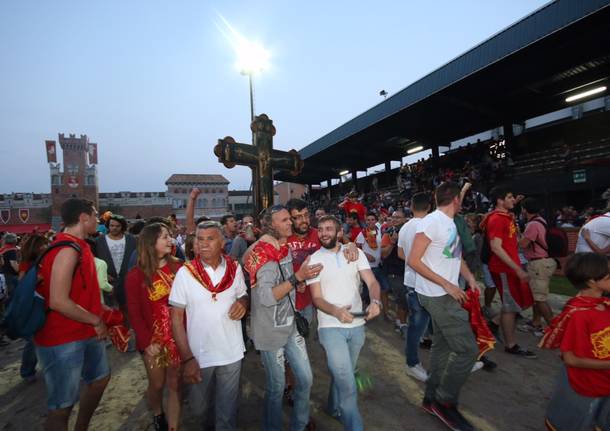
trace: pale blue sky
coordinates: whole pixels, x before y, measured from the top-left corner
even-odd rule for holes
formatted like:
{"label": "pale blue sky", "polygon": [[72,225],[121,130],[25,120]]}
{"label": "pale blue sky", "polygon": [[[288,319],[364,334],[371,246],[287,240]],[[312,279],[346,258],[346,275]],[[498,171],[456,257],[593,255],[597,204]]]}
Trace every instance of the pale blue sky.
{"label": "pale blue sky", "polygon": [[384,89],[391,95],[546,3],[538,0],[436,1],[322,1],[299,2],[287,1],[119,0],[75,1],[61,0],[1,0],[0,5],[0,192],[50,192],[49,176],[44,147],[44,139],[57,139],[57,133],[87,134],[92,142],[98,142],[100,191],[163,191],[165,180],[173,173],[220,173],[231,181],[230,189],[249,188],[250,170],[242,166],[229,170],[218,164],[211,151],[218,138],[230,135],[243,142],[249,141],[249,102],[247,78],[237,72],[233,50],[219,30],[220,14],[247,38],[261,41],[271,53],[271,68],[255,79],[256,113],[266,112],[276,124],[275,148],[282,149],[301,148],[381,101],[379,90]]}

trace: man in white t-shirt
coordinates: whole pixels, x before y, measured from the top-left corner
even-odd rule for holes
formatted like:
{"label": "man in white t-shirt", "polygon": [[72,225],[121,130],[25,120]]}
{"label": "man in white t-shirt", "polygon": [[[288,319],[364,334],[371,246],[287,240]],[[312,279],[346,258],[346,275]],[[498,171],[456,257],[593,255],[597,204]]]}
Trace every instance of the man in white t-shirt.
{"label": "man in white t-shirt", "polygon": [[[366,226],[358,235],[355,242],[357,246],[363,250],[372,271],[380,286],[382,307],[386,320],[389,320],[388,313],[388,294],[391,288],[388,278],[381,266],[382,236],[381,230],[377,225],[378,218],[375,213],[369,212],[366,216]],[[365,293],[364,298],[368,303],[368,297]]]}
{"label": "man in white t-shirt", "polygon": [[[125,218],[117,214],[112,214],[106,223],[108,231],[106,235],[100,236],[96,239],[95,253],[96,257],[106,262],[107,266],[108,280],[112,287],[112,291],[114,299],[126,316],[126,297],[124,287],[126,276],[129,269],[128,266],[129,258],[136,248],[136,238],[126,232],[127,224]],[[104,295],[106,301],[111,301],[111,296],[106,293]]]}
{"label": "man in white t-shirt", "polygon": [[[193,384],[191,392],[191,405],[199,415],[206,413],[209,401],[213,398],[215,407],[215,429],[232,430],[236,428],[241,363],[245,350],[240,319],[246,314],[249,303],[244,277],[240,265],[229,257],[223,257],[224,238],[221,225],[213,221],[199,223],[196,230],[196,239],[200,257],[185,264],[176,274],[168,301],[172,307],[171,312],[173,334],[182,359],[184,382]],[[187,325],[186,331],[184,325],[185,313]]]}
{"label": "man in white t-shirt", "polygon": [[[311,256],[309,264],[323,264],[323,269],[317,277],[307,280],[314,304],[317,308],[319,340],[326,352],[331,377],[331,386],[329,392],[327,412],[340,420],[346,430],[363,430],[363,424],[357,403],[357,387],[354,375],[356,370],[358,357],[365,340],[364,323],[380,313],[379,291],[380,287],[363,252],[359,251],[358,261],[354,262],[347,261],[342,251],[342,247],[337,238],[342,225],[334,216],[322,216],[318,222],[318,233],[322,247]],[[359,292],[360,278],[368,285],[372,303],[364,310]]]}
{"label": "man in white t-shirt", "polygon": [[416,276],[416,272],[411,268],[406,260],[410,253],[413,242],[419,225],[422,220],[430,210],[430,194],[423,192],[413,195],[411,202],[411,210],[413,214],[413,218],[406,223],[399,231],[398,248],[398,256],[405,261],[404,278],[404,282],[407,292],[407,301],[409,312],[409,325],[407,331],[407,336],[405,341],[406,373],[420,381],[426,381],[428,377],[427,372],[421,364],[418,356],[419,343],[430,322],[430,316],[420,303],[415,290]]}
{"label": "man in white t-shirt", "polygon": [[476,341],[469,323],[468,313],[461,305],[467,298],[466,293],[457,286],[460,272],[472,290],[478,288],[475,280],[462,258],[462,249],[458,233],[453,218],[460,210],[460,188],[456,183],[444,182],[438,186],[435,193],[437,210],[429,214],[421,220],[407,262],[417,274],[415,281],[415,288],[420,302],[430,315],[433,323],[433,341],[431,356],[430,376],[426,382],[426,389],[422,406],[428,412],[435,415],[452,429],[469,430],[475,429],[459,412],[457,406],[460,390],[470,374],[479,352]]}
{"label": "man in white t-shirt", "polygon": [[575,252],[579,253],[584,252],[593,252],[606,255],[610,254],[610,210],[604,214],[598,216],[592,219],[583,226],[579,233],[576,246]]}

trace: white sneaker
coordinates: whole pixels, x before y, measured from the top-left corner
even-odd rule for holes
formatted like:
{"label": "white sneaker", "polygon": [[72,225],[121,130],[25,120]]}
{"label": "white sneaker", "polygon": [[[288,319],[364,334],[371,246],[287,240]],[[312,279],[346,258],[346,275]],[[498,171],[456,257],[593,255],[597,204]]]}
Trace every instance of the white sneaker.
{"label": "white sneaker", "polygon": [[428,378],[429,377],[427,372],[420,363],[419,363],[412,367],[407,366],[406,369],[406,374],[414,378],[419,381],[426,382]]}
{"label": "white sneaker", "polygon": [[473,373],[483,368],[484,364],[482,361],[476,361],[473,366],[471,372],[472,373]]}

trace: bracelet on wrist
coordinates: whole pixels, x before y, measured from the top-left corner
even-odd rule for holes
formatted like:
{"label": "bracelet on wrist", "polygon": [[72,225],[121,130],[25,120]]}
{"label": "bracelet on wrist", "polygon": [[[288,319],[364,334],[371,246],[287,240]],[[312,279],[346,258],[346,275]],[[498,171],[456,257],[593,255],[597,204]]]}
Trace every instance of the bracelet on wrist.
{"label": "bracelet on wrist", "polygon": [[193,356],[189,357],[188,359],[181,361],[182,366],[183,365],[196,358]]}

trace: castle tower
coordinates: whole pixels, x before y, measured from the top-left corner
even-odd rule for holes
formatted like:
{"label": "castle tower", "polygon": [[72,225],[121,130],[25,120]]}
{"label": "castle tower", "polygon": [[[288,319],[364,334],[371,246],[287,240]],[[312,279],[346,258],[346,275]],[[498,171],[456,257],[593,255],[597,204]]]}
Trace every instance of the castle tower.
{"label": "castle tower", "polygon": [[66,199],[73,197],[79,197],[93,200],[97,209],[98,203],[97,154],[97,144],[89,142],[87,135],[76,136],[72,133],[68,137],[60,133],[58,138],[63,154],[63,172],[61,169],[61,165],[57,163],[57,150],[55,141],[46,141],[47,159],[50,165],[52,208],[52,227],[57,230],[61,223],[60,207]]}

